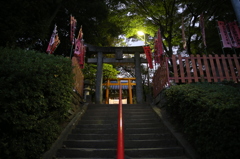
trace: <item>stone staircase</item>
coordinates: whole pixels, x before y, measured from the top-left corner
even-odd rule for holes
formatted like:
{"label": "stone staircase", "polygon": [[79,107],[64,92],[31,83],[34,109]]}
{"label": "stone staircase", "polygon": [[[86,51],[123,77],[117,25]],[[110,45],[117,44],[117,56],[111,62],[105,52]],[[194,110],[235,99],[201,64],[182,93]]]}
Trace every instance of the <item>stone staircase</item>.
{"label": "stone staircase", "polygon": [[[131,158],[135,159],[139,158],[144,159],[148,158],[155,159],[188,159],[185,154],[184,150],[170,132],[150,106],[144,105],[123,105],[124,136],[125,156],[126,159]],[[73,158],[77,159],[84,158],[93,158],[97,159],[108,158],[116,158],[117,136],[117,129],[118,105],[98,105],[90,104],[86,112],[76,127],[64,142],[62,148],[58,150],[56,155],[58,159],[67,159]]]}

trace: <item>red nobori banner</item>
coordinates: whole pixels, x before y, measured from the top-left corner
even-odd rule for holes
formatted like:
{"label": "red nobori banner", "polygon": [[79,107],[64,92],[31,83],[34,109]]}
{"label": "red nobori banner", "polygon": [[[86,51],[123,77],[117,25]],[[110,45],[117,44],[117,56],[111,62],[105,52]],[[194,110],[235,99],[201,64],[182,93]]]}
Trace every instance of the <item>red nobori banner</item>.
{"label": "red nobori banner", "polygon": [[84,66],[84,61],[85,51],[85,47],[82,39],[76,39],[75,41],[75,45],[74,56],[77,58],[80,68],[82,68],[83,70]]}
{"label": "red nobori banner", "polygon": [[80,68],[84,68],[84,63],[85,49],[86,51],[84,44],[83,38],[82,27],[81,27],[79,31],[79,35],[78,36],[76,40],[75,38],[75,45],[74,56],[78,58],[77,59],[79,63]]}
{"label": "red nobori banner", "polygon": [[222,21],[218,21],[218,26],[220,34],[222,41],[223,48],[232,48],[232,46],[228,33],[227,28],[224,22]]}
{"label": "red nobori banner", "polygon": [[236,22],[232,22],[228,23],[228,25],[231,36],[230,40],[231,38],[232,47],[236,48],[240,48],[240,31],[238,26]]}
{"label": "red nobori banner", "polygon": [[146,55],[147,60],[149,64],[149,68],[152,69],[153,67],[152,61],[152,57],[151,53],[152,55],[151,51],[150,46],[143,46],[144,51]]}
{"label": "red nobori banner", "polygon": [[56,49],[60,43],[60,42],[57,31],[57,26],[55,25],[54,29],[49,42],[46,52],[49,54],[53,54]]}
{"label": "red nobori banner", "polygon": [[160,28],[157,33],[157,39],[155,41],[155,50],[154,57],[155,63],[160,63],[161,61],[161,56],[163,56],[163,47],[161,33]]}
{"label": "red nobori banner", "polygon": [[[155,39],[155,40],[154,44],[155,42],[154,50],[154,58],[155,64],[158,63],[160,63],[160,58],[158,56],[158,39]],[[160,56],[160,55],[159,54],[159,56]]]}
{"label": "red nobori banner", "polygon": [[72,46],[74,43],[75,33],[77,20],[71,15],[70,18],[70,41],[72,42]]}

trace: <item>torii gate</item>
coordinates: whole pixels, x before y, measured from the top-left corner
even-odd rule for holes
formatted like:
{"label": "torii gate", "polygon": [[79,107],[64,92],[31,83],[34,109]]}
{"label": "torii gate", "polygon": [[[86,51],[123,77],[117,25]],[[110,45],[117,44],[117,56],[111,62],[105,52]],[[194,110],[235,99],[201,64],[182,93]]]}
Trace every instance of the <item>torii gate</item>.
{"label": "torii gate", "polygon": [[[134,47],[99,47],[87,44],[87,48],[86,55],[88,56],[92,56],[90,55],[95,54],[98,56],[95,58],[88,58],[87,64],[88,63],[93,63],[97,64],[96,88],[95,96],[95,100],[96,104],[102,104],[102,100],[103,94],[102,96],[103,71],[103,63],[135,63],[136,86],[136,97],[137,103],[142,103],[143,101],[143,95],[142,78],[141,74],[140,65],[142,63],[147,63],[147,60],[145,59],[140,58],[140,54],[144,54],[144,51],[142,46]],[[115,58],[107,58],[103,57],[103,54],[115,54]],[[134,54],[134,58],[123,58],[123,54]]]}
{"label": "torii gate", "polygon": [[[103,83],[104,86],[106,86],[106,104],[109,104],[109,87],[112,86],[117,86],[121,85],[123,86],[127,86],[128,89],[129,101],[130,104],[133,104],[132,93],[132,86],[136,85],[136,83],[131,82],[134,80],[136,80],[136,78],[117,78],[117,83],[110,83],[110,81],[116,81],[116,79],[108,79],[106,83]],[[121,80],[123,80],[127,81],[126,83],[122,83]]]}

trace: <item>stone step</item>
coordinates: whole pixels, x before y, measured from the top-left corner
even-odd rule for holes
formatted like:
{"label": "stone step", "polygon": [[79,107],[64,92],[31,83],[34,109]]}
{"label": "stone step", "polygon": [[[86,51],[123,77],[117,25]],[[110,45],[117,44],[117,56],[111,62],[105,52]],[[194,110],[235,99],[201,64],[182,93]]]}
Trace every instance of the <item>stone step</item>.
{"label": "stone step", "polygon": [[69,141],[64,141],[63,144],[66,148],[115,148],[117,145],[117,140],[67,140]]}
{"label": "stone step", "polygon": [[[87,112],[83,115],[86,116],[107,116],[105,115],[109,116],[113,116],[118,115],[118,109],[116,108],[114,109],[97,109],[87,110]],[[156,113],[155,115],[153,111],[154,110],[148,109],[123,109],[123,115],[127,116],[130,115],[151,115],[157,117]]]}
{"label": "stone step", "polygon": [[154,158],[169,157],[173,157],[184,156],[184,152],[183,148],[179,147],[166,147],[164,148],[141,148],[125,149],[125,157],[128,158],[128,157],[130,158],[143,157]]}
{"label": "stone step", "polygon": [[[106,134],[104,133],[109,134],[115,134],[113,133],[117,134],[117,128],[115,127],[111,127],[109,128],[104,129],[92,128],[85,128],[79,129],[81,128],[76,128],[71,132],[74,134]],[[154,127],[148,127],[146,128],[124,128],[124,133],[127,134],[136,134],[147,133],[151,134],[155,133],[156,134],[165,132],[169,132],[168,131],[164,126],[164,128]]]}
{"label": "stone step", "polygon": [[144,121],[146,122],[134,122],[136,123],[132,122],[126,122],[124,125],[124,127],[133,127],[131,128],[138,127],[154,127],[152,126],[158,127],[156,126],[160,127],[158,126],[165,127],[165,125],[161,122],[154,121],[156,122],[152,121],[153,122],[146,121]]}
{"label": "stone step", "polygon": [[135,113],[134,112],[130,113],[123,113],[123,116],[127,116],[125,117],[132,116],[137,116],[135,117],[144,116],[142,117],[146,116],[146,117],[150,116],[155,118],[158,117],[154,115],[153,112],[149,112],[141,113],[143,112],[139,113]]}
{"label": "stone step", "polygon": [[156,134],[168,132],[168,129],[165,127],[148,127],[144,128],[128,128],[124,129],[124,133],[127,135],[128,134],[142,134],[140,133],[147,134],[145,133],[151,134],[155,133]]}
{"label": "stone step", "polygon": [[[151,122],[147,122],[131,123],[129,122],[124,124],[124,128],[134,128],[151,127],[164,126],[164,124],[162,123]],[[95,123],[97,124],[79,124],[75,127],[78,128],[101,128],[103,129],[111,127],[117,128],[118,124],[117,123],[115,124],[99,124]]]}
{"label": "stone step", "polygon": [[140,158],[130,157],[127,159],[190,159],[185,156],[180,156],[178,157],[168,157],[154,158],[147,158],[149,157],[145,158],[139,157]]}
{"label": "stone step", "polygon": [[[190,159],[185,156],[181,156],[179,157],[168,157],[154,158],[147,158],[149,157],[145,158],[139,157],[140,158],[131,157],[127,157],[127,159]],[[57,158],[60,159],[90,159],[88,158],[84,158],[80,157],[82,158]],[[93,159],[116,159],[114,158],[90,158]]]}
{"label": "stone step", "polygon": [[67,140],[117,140],[117,134],[72,134],[68,135],[68,136]]}
{"label": "stone step", "polygon": [[[71,134],[69,135],[68,136],[68,140],[117,140],[117,134]],[[125,134],[124,137],[125,140],[146,140],[163,139],[170,139],[172,138],[172,134],[168,133],[161,133],[157,134]]]}
{"label": "stone step", "polygon": [[103,115],[99,116],[101,115],[96,116],[92,115],[90,115],[82,117],[82,120],[91,120],[96,119],[94,120],[103,119],[113,119],[117,120],[118,119],[118,115]]}
{"label": "stone step", "polygon": [[[90,115],[91,116],[101,116],[110,115],[108,116],[112,115],[113,116],[118,114],[117,110],[115,111],[104,110],[102,111],[97,111],[97,112],[93,110],[94,111],[90,111],[84,114],[84,116]],[[148,115],[153,115],[153,114],[152,110],[136,111],[123,110],[123,115],[145,115],[150,114]]]}
{"label": "stone step", "polygon": [[[150,107],[146,105],[127,105],[123,105],[123,118],[125,159],[186,159],[183,148],[179,146],[177,141],[160,119]],[[57,151],[56,155],[58,159],[85,159],[101,159],[116,158],[118,119],[118,104],[110,105],[104,105],[106,104],[96,105],[90,104],[86,112],[71,133],[63,143],[63,147]]]}
{"label": "stone step", "polygon": [[138,119],[134,118],[136,119],[132,118],[134,119],[127,119],[123,118],[124,123],[128,124],[129,123],[147,123],[151,122],[156,123],[160,123],[162,122],[158,119],[154,119],[156,118],[150,119],[146,118],[142,119],[143,118]]}
{"label": "stone step", "polygon": [[[101,107],[116,107],[119,105],[117,104],[89,104],[89,106],[87,107],[91,108],[98,107],[96,108]],[[138,107],[136,108],[143,107],[149,107],[149,105],[147,104],[122,104],[123,107],[128,107],[126,108],[133,107]]]}
{"label": "stone step", "polygon": [[[169,147],[173,147],[178,146],[176,140],[174,139],[164,139],[160,140],[155,139],[151,140],[126,140],[124,141],[124,145],[125,149],[132,148],[152,148],[152,147],[156,148]],[[112,148],[117,146],[117,140],[68,140],[63,142],[64,147],[69,148]]]}
{"label": "stone step", "polygon": [[[78,123],[78,125],[81,124],[117,124],[118,120],[117,122],[117,119],[97,119],[92,118],[88,119],[82,120]],[[124,124],[133,123],[148,123],[150,122],[159,123],[157,122],[161,123],[161,120],[157,119],[123,119],[124,123]]]}
{"label": "stone step", "polygon": [[160,133],[149,133],[135,134],[131,133],[133,134],[125,134],[124,137],[125,140],[146,140],[161,139],[168,139],[172,138],[172,134],[168,132],[164,132]]}
{"label": "stone step", "polygon": [[73,134],[117,134],[117,128],[100,129],[89,128],[81,129],[77,128],[73,130],[72,133]]}
{"label": "stone step", "polygon": [[178,144],[176,140],[174,139],[155,139],[151,140],[147,139],[148,140],[125,140],[124,142],[124,146],[126,149],[131,148],[158,148],[169,147],[173,147],[178,146]]}
{"label": "stone step", "polygon": [[[136,116],[123,116],[123,120],[125,121],[130,120],[155,120],[159,121],[161,120],[153,116],[140,116],[134,115]],[[87,116],[89,117],[84,117],[83,116],[82,121],[87,120],[113,120],[117,121],[118,120],[118,116]]]}
{"label": "stone step", "polygon": [[[118,106],[110,106],[102,107],[104,106],[94,107],[88,106],[88,110],[89,112],[95,110],[100,110],[98,111],[107,110],[111,110],[116,111],[118,110]],[[134,106],[128,107],[123,105],[123,110],[127,110],[131,111],[135,110],[136,111],[146,110],[147,111],[151,110],[151,107],[149,106],[140,107],[138,106]]]}
{"label": "stone step", "polygon": [[115,158],[116,156],[116,150],[115,148],[109,149],[105,148],[107,149],[101,148],[102,149],[88,148],[89,149],[83,148],[62,148],[58,150],[56,156],[58,158],[62,157],[63,158],[67,158],[65,157],[72,158]]}
{"label": "stone step", "polygon": [[[128,114],[130,115],[123,114],[123,119],[127,118],[146,119],[144,118],[148,119],[150,118],[151,119],[161,120],[157,117],[153,115],[155,114]],[[106,114],[108,115],[90,115],[84,116],[83,115],[82,120],[89,120],[101,118],[107,118],[118,119],[118,114],[110,115]]]}
{"label": "stone step", "polygon": [[[125,149],[125,158],[158,158],[171,157],[175,157],[184,156],[184,152],[182,148],[180,147],[168,147],[166,148],[137,148]],[[57,151],[57,158],[63,157],[62,158],[66,157],[71,158],[116,158],[116,149],[114,148],[108,149],[110,148],[98,148],[100,149],[92,148],[62,148]]]}
{"label": "stone step", "polygon": [[117,123],[115,124],[99,124],[95,123],[97,124],[79,124],[75,127],[80,129],[83,128],[102,128],[103,129],[111,127],[117,128],[118,124]]}
{"label": "stone step", "polygon": [[89,119],[87,120],[82,120],[76,125],[87,124],[116,124],[119,122],[116,120],[110,120],[96,119]]}

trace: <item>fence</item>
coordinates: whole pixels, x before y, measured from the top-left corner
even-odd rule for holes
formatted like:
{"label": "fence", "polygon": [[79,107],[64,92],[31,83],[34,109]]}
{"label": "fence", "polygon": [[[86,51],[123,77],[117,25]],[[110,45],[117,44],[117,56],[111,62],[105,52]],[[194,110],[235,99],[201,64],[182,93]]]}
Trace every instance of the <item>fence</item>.
{"label": "fence", "polygon": [[166,84],[169,82],[168,79],[168,71],[167,58],[163,58],[162,60],[161,67],[158,68],[154,74],[153,79],[153,95],[154,97],[160,93],[163,88],[165,88]]}
{"label": "fence", "polygon": [[73,70],[74,78],[73,76],[74,80],[74,89],[79,93],[81,97],[83,97],[83,93],[84,81],[84,76],[80,67],[76,58],[77,57],[72,57],[72,66],[74,66]]}
{"label": "fence", "polygon": [[189,57],[183,57],[180,55],[174,55],[169,58],[165,58],[164,63],[155,73],[153,79],[153,86],[154,90],[153,93],[156,97],[164,87],[171,82],[178,83],[184,83],[201,82],[205,81],[210,82],[219,82],[225,80],[239,82],[240,78],[240,68],[239,64],[240,62],[240,58],[235,53],[233,56],[227,55],[228,56],[220,55],[222,56],[214,55],[215,56],[209,55],[210,56],[203,55],[202,57],[199,55],[196,56],[192,55]]}

